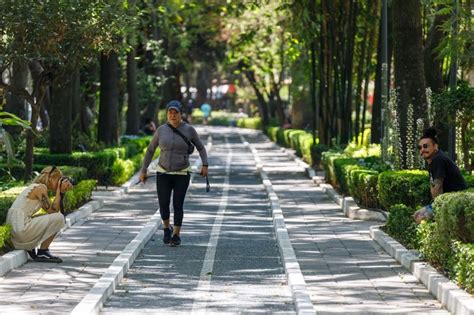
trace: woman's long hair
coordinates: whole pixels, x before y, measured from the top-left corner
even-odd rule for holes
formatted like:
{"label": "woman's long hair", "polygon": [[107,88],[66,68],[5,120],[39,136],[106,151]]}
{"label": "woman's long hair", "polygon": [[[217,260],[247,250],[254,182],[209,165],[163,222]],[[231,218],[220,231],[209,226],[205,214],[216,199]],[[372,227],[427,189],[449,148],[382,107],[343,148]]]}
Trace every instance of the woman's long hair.
{"label": "woman's long hair", "polygon": [[40,183],[44,184],[48,187],[48,182],[50,178],[54,178],[55,177],[60,178],[62,175],[62,171],[61,173],[60,169],[55,166],[48,166],[43,169],[40,173],[33,181],[33,183]]}

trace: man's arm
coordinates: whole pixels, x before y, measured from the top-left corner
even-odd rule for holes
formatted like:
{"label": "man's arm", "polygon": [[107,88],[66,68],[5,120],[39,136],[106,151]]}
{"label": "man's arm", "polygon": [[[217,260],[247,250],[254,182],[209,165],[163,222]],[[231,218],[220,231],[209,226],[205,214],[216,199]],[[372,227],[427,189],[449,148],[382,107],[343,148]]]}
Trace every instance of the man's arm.
{"label": "man's arm", "polygon": [[433,199],[443,193],[443,178],[435,178],[431,184],[430,191],[431,191],[431,195]]}

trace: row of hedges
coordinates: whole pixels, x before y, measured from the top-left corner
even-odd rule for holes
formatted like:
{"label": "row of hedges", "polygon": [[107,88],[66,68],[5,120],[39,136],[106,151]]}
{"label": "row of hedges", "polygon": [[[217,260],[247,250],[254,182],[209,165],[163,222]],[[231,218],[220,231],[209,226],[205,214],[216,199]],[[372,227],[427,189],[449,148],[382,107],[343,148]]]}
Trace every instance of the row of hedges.
{"label": "row of hedges", "polygon": [[[35,162],[42,165],[65,165],[85,168],[87,172],[86,178],[95,179],[101,185],[121,185],[137,171],[141,165],[150,137],[144,137],[142,138],[130,139],[124,138],[120,147],[106,149],[100,152],[74,152],[71,154],[49,154],[47,149],[40,148],[35,150],[34,157]],[[158,148],[155,153],[155,157],[160,153]]]}
{"label": "row of hedges", "polygon": [[[380,148],[376,146],[351,144],[343,151],[327,151],[322,154],[323,163],[326,173],[326,180],[344,194],[351,194],[363,206],[369,208],[373,207],[378,208],[382,207],[390,211],[385,229],[389,234],[407,247],[417,249],[430,264],[438,269],[454,280],[469,293],[474,293],[474,187],[474,176],[464,174],[469,191],[442,194],[434,201],[435,220],[417,225],[413,218],[414,211],[419,208],[429,203],[431,199],[429,185],[428,172],[421,170],[413,170],[393,171],[379,159]],[[304,131],[270,127],[266,132],[272,140],[286,147],[291,147],[298,152],[302,137],[306,136]]]}

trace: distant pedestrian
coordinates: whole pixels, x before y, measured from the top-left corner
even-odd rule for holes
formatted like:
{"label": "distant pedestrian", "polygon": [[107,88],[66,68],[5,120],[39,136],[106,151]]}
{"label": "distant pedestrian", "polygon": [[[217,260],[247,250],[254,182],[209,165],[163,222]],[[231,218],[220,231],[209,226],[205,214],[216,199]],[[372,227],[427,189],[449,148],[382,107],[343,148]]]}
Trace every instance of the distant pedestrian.
{"label": "distant pedestrian", "polygon": [[[180,232],[183,220],[183,205],[190,179],[190,171],[189,156],[196,146],[203,164],[200,173],[203,177],[208,175],[208,167],[207,152],[198,135],[194,127],[182,121],[182,107],[179,101],[173,100],[167,104],[166,108],[167,112],[167,123],[160,126],[155,133],[147,149],[140,175],[140,181],[146,182],[147,169],[150,164],[156,148],[160,147],[160,155],[156,170],[157,173],[156,180],[157,191],[164,231],[163,242],[172,246],[176,246],[181,244]],[[169,224],[170,213],[170,201],[173,192],[174,224],[174,228]]]}
{"label": "distant pedestrian", "polygon": [[183,120],[190,124],[192,124],[192,115],[194,106],[193,101],[192,99],[189,99],[187,103],[187,104],[184,117],[183,116]]}
{"label": "distant pedestrian", "polygon": [[[34,261],[59,263],[63,261],[58,257],[52,255],[49,250],[49,246],[58,232],[63,228],[65,224],[64,215],[60,212],[62,207],[62,200],[65,192],[72,188],[72,183],[70,179],[62,176],[61,171],[55,166],[48,166],[42,170],[40,174],[16,199],[8,211],[6,223],[12,226],[12,242],[15,248],[27,250],[28,254]],[[48,214],[37,216],[32,216],[42,207]],[[51,203],[47,191],[55,192],[54,200]],[[41,248],[35,250],[39,244]]]}
{"label": "distant pedestrian", "polygon": [[[419,142],[418,148],[420,152],[420,154],[427,163],[430,180],[430,191],[433,199],[443,193],[463,190],[467,188],[466,183],[459,169],[453,161],[443,152],[438,148],[437,131],[433,128],[429,128],[425,130]],[[434,215],[433,209],[431,204],[430,204],[416,211],[413,217],[416,222],[419,223],[423,220],[428,219],[432,219]]]}
{"label": "distant pedestrian", "polygon": [[201,105],[200,110],[202,111],[203,115],[203,122],[206,126],[208,123],[208,119],[209,119],[212,108],[210,104],[206,103],[205,103]]}
{"label": "distant pedestrian", "polygon": [[151,118],[147,118],[144,125],[143,130],[146,135],[152,135],[154,134],[156,130],[156,126],[152,119]]}

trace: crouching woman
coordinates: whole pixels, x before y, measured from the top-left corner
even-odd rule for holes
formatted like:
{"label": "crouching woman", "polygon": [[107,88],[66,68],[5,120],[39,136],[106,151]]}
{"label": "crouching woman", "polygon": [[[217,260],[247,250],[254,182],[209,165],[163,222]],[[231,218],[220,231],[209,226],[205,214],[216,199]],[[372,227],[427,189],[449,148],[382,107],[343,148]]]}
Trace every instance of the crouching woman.
{"label": "crouching woman", "polygon": [[[42,170],[40,174],[15,200],[8,212],[6,223],[12,226],[12,242],[15,248],[27,250],[28,254],[34,261],[60,263],[61,259],[51,254],[49,250],[49,246],[58,232],[64,227],[65,223],[64,215],[60,212],[62,205],[62,199],[65,192],[72,188],[72,184],[68,177],[63,177],[61,171],[55,166],[48,166]],[[38,216],[32,216],[42,207],[48,214]],[[52,203],[48,196],[48,191],[56,192]],[[35,248],[40,245],[38,250]]]}

